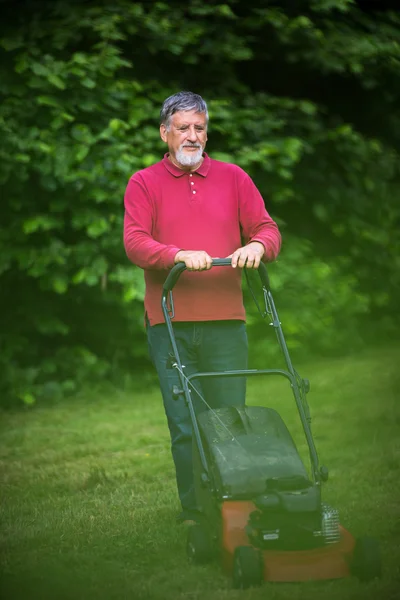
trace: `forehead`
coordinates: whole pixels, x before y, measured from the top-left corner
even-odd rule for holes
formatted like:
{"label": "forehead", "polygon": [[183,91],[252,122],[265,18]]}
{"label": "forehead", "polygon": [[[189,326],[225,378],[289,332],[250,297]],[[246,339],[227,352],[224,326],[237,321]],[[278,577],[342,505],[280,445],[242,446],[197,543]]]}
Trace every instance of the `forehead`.
{"label": "forehead", "polygon": [[205,113],[200,113],[193,110],[187,111],[178,111],[174,113],[171,117],[171,121],[174,126],[191,125],[200,125],[204,126],[207,122]]}

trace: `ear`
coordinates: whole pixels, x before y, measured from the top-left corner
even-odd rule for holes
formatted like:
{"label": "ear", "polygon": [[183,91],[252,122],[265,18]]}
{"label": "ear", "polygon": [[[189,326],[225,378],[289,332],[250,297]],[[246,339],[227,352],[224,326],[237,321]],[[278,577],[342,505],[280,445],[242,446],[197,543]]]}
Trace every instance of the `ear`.
{"label": "ear", "polygon": [[167,129],[165,125],[166,124],[161,124],[160,127],[160,136],[163,142],[167,143]]}

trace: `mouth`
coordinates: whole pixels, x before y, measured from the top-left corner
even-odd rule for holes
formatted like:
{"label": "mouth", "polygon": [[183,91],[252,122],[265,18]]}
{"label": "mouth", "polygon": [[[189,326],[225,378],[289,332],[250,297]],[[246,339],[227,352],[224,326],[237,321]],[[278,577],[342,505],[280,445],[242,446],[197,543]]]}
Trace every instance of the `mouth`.
{"label": "mouth", "polygon": [[202,147],[200,146],[196,146],[187,145],[183,146],[184,149],[191,150],[198,150]]}

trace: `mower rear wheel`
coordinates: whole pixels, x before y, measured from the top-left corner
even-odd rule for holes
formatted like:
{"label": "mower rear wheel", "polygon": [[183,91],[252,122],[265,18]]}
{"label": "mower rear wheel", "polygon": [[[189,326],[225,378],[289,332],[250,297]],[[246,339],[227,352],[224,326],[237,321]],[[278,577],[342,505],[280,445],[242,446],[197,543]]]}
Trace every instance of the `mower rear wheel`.
{"label": "mower rear wheel", "polygon": [[351,569],[352,574],[362,581],[369,581],[381,576],[382,567],[379,543],[373,538],[366,537],[357,539],[354,551]]}
{"label": "mower rear wheel", "polygon": [[233,587],[236,589],[246,589],[250,587],[256,587],[260,586],[263,580],[263,569],[261,552],[253,547],[249,546],[240,546],[235,549],[233,567]]}
{"label": "mower rear wheel", "polygon": [[205,527],[199,524],[188,526],[187,543],[186,549],[187,551],[187,555],[190,563],[195,564],[205,564],[211,561],[213,553],[213,549],[210,537]]}

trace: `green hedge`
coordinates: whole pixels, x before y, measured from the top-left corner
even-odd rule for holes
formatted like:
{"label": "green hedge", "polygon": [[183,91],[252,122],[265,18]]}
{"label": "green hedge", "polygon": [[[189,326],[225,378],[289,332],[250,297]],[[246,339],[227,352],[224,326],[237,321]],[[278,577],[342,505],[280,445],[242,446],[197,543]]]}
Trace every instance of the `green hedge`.
{"label": "green hedge", "polygon": [[[77,389],[83,382],[146,368],[146,347],[142,324],[143,277],[140,271],[127,262],[122,245],[123,193],[130,174],[157,161],[165,150],[158,137],[157,114],[164,97],[180,89],[193,89],[208,99],[210,111],[210,139],[208,149],[213,157],[238,163],[252,175],[266,199],[268,209],[281,225],[285,245],[279,262],[271,268],[291,347],[318,348],[323,352],[354,338],[364,320],[383,310],[390,327],[396,327],[399,280],[399,132],[396,108],[399,103],[400,18],[393,13],[365,13],[351,0],[307,0],[298,5],[284,1],[279,8],[268,3],[229,2],[131,2],[126,0],[79,2],[28,2],[22,12],[8,10],[2,26],[0,81],[0,181],[4,189],[0,230],[0,276],[1,298],[0,331],[1,402],[33,403],[46,396],[59,398]],[[250,328],[257,334],[252,308],[249,313]]]}

